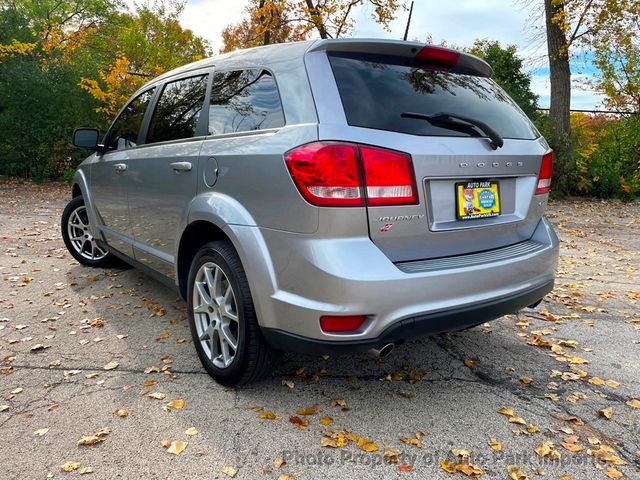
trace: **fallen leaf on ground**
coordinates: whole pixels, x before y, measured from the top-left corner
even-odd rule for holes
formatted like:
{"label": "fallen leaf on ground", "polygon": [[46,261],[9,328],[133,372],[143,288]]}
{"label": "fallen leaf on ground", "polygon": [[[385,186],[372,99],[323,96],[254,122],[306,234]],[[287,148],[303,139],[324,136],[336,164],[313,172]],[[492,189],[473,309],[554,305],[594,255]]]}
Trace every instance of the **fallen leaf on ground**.
{"label": "fallen leaf on ground", "polygon": [[463,364],[469,368],[472,368],[475,364],[476,362],[474,360],[470,359],[465,359],[463,363],[465,363]]}
{"label": "fallen leaf on ground", "polygon": [[597,411],[597,416],[601,416],[607,419],[611,419],[611,418],[613,414],[613,408],[611,407],[606,407],[608,408],[604,408]]}
{"label": "fallen leaf on ground", "polygon": [[561,455],[558,451],[554,449],[554,444],[550,441],[543,441],[534,450],[537,455],[541,457],[549,457],[555,459],[559,459]]}
{"label": "fallen leaf on ground", "polygon": [[228,476],[233,478],[237,474],[237,470],[235,468],[228,466],[223,466],[220,472]]}
{"label": "fallen leaf on ground", "polygon": [[532,383],[533,381],[533,379],[527,376],[521,376],[519,379],[520,382],[526,385],[528,385]]}
{"label": "fallen leaf on ground", "polygon": [[296,480],[294,479],[296,478],[289,474],[283,474],[279,475],[277,480]]}
{"label": "fallen leaf on ground", "polygon": [[415,469],[415,467],[409,464],[399,464],[398,466],[398,470],[402,472],[407,472],[414,471]]}
{"label": "fallen leaf on ground", "polygon": [[513,480],[529,480],[529,477],[521,470],[516,466],[514,465],[510,465],[507,467],[507,471],[509,475],[509,477]]}
{"label": "fallen leaf on ground", "polygon": [[318,405],[314,405],[314,406],[302,409],[300,409],[296,410],[296,414],[301,415],[315,415],[320,408],[320,406]]}
{"label": "fallen leaf on ground", "polygon": [[262,419],[272,420],[276,419],[276,417],[274,413],[272,411],[268,410],[261,413],[260,412],[259,418]]}
{"label": "fallen leaf on ground", "polygon": [[332,417],[324,416],[320,418],[319,422],[323,425],[328,425],[332,423],[333,421]]}
{"label": "fallen leaf on ground", "polygon": [[605,476],[612,479],[618,479],[623,477],[624,476],[622,472],[613,467],[608,467],[604,472]]}
{"label": "fallen leaf on ground", "polygon": [[286,464],[286,462],[284,458],[282,457],[278,457],[273,461],[273,465],[275,469],[277,469],[281,468],[282,465]]}
{"label": "fallen leaf on ground", "polygon": [[185,435],[192,436],[196,435],[198,434],[198,430],[194,427],[191,427],[184,431]]}
{"label": "fallen leaf on ground", "polygon": [[289,421],[298,428],[303,430],[307,428],[309,421],[308,419],[302,419],[298,416],[293,415],[295,416],[290,416]]}
{"label": "fallen leaf on ground", "polygon": [[159,400],[163,400],[166,396],[166,394],[162,392],[152,392],[147,395],[148,397]]}
{"label": "fallen leaf on ground", "polygon": [[399,449],[393,447],[387,446],[385,446],[383,452],[383,458],[386,462],[391,463],[398,463],[401,452]]}
{"label": "fallen leaf on ground", "polygon": [[501,451],[503,448],[503,444],[500,442],[495,438],[490,438],[489,442],[488,442],[490,447],[495,450],[497,451]]}
{"label": "fallen leaf on ground", "polygon": [[106,436],[112,431],[108,428],[103,428],[94,434],[89,436],[82,436],[78,442],[78,445],[91,446],[103,442],[106,438]]}
{"label": "fallen leaf on ground", "polygon": [[3,412],[9,409],[11,407],[8,405],[0,405],[0,412]]}
{"label": "fallen leaf on ground", "polygon": [[178,455],[187,447],[188,443],[183,441],[177,440],[173,440],[170,444],[167,450],[167,452],[177,455]]}
{"label": "fallen leaf on ground", "polygon": [[43,428],[36,430],[34,433],[34,435],[39,436],[44,436],[49,430],[49,428]]}
{"label": "fallen leaf on ground", "polygon": [[78,473],[81,475],[85,474],[89,474],[94,472],[93,468],[89,466],[88,466],[80,469]]}
{"label": "fallen leaf on ground", "polygon": [[115,416],[122,417],[127,417],[129,414],[128,410],[124,409],[117,409],[114,413]]}
{"label": "fallen leaf on ground", "polygon": [[167,407],[174,409],[181,409],[184,407],[185,401],[182,399],[175,399],[166,404]]}
{"label": "fallen leaf on ground", "polygon": [[67,461],[59,467],[64,471],[67,472],[71,472],[76,470],[81,466],[80,462]]}
{"label": "fallen leaf on ground", "polygon": [[631,407],[636,409],[640,409],[640,400],[636,399],[632,399],[628,401],[627,400],[626,404]]}
{"label": "fallen leaf on ground", "polygon": [[497,410],[498,411],[496,412],[509,417],[513,417],[514,415],[514,411],[511,409],[506,407],[502,407]]}
{"label": "fallen leaf on ground", "polygon": [[118,367],[119,365],[119,363],[114,361],[111,361],[102,368],[105,370],[112,370]]}

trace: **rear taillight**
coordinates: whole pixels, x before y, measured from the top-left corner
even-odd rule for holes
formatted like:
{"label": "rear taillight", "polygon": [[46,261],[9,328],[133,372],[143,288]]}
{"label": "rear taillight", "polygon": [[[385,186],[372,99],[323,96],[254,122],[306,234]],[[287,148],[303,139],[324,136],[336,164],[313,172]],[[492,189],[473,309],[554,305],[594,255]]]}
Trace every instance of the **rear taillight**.
{"label": "rear taillight", "polygon": [[552,160],[553,154],[552,150],[550,150],[543,155],[539,172],[537,182],[535,194],[542,194],[550,192],[552,173]]}
{"label": "rear taillight", "polygon": [[309,203],[319,206],[328,206],[401,205],[417,203],[417,193],[410,156],[403,153],[379,148],[339,142],[314,142],[291,150],[284,155],[286,164],[295,184],[302,195]]}
{"label": "rear taillight", "polygon": [[333,333],[340,333],[356,331],[364,322],[367,316],[363,315],[353,315],[351,316],[322,316],[320,319],[320,326],[324,332]]}

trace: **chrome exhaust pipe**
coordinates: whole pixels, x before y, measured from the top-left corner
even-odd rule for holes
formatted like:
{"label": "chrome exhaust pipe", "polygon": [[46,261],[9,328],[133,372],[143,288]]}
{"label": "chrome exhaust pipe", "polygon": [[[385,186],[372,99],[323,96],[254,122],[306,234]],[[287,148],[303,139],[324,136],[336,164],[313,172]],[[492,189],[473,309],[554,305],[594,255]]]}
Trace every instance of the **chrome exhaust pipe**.
{"label": "chrome exhaust pipe", "polygon": [[384,358],[388,356],[393,351],[394,347],[394,343],[389,343],[382,346],[378,347],[371,348],[368,353],[375,358]]}

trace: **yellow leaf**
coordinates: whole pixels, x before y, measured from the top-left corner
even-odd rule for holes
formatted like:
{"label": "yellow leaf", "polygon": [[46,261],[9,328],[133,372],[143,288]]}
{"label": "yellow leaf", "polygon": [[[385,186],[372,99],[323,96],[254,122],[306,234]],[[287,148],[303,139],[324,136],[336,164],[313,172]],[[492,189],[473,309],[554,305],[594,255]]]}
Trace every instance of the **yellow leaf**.
{"label": "yellow leaf", "polygon": [[88,436],[84,436],[78,441],[78,445],[90,446],[104,441],[106,437],[110,432],[110,428],[104,428],[92,435]]}
{"label": "yellow leaf", "polygon": [[167,407],[174,409],[181,409],[184,407],[185,401],[182,399],[175,399],[166,404]]}
{"label": "yellow leaf", "polygon": [[628,401],[627,400],[626,404],[631,407],[635,409],[640,409],[640,400],[636,399],[632,399]]}
{"label": "yellow leaf", "polygon": [[151,398],[159,400],[163,400],[166,396],[166,394],[162,392],[153,392],[147,395],[147,396]]}
{"label": "yellow leaf", "polygon": [[177,455],[178,455],[187,447],[188,443],[189,442],[184,442],[179,440],[175,440],[170,443],[170,444],[167,450],[167,452]]}
{"label": "yellow leaf", "polygon": [[514,465],[510,465],[507,467],[507,471],[509,475],[509,477],[513,480],[529,480],[529,477],[521,470],[516,466]]}
{"label": "yellow leaf", "polygon": [[235,468],[228,466],[226,466],[221,469],[221,471],[222,473],[228,476],[233,478],[237,474],[237,470]]}
{"label": "yellow leaf", "polygon": [[115,416],[122,417],[127,417],[129,414],[128,410],[124,409],[117,409],[114,413]]}
{"label": "yellow leaf", "polygon": [[80,462],[77,462],[69,461],[67,462],[66,462],[62,465],[60,467],[63,471],[67,472],[71,472],[76,470],[81,466]]}
{"label": "yellow leaf", "polygon": [[93,468],[89,466],[88,466],[80,469],[78,473],[81,475],[85,474],[89,474],[94,472]]}
{"label": "yellow leaf", "polygon": [[281,468],[282,465],[286,464],[286,462],[284,458],[282,457],[277,457],[273,462],[273,464],[274,468],[278,469]]}
{"label": "yellow leaf", "polygon": [[112,370],[118,367],[119,365],[119,363],[114,361],[111,361],[102,368],[105,370]]}
{"label": "yellow leaf", "polygon": [[471,368],[475,365],[475,361],[471,359],[465,359],[463,363],[465,363],[463,364],[469,368]]}
{"label": "yellow leaf", "polygon": [[296,478],[289,474],[283,474],[279,475],[277,480],[296,480],[294,479]]}
{"label": "yellow leaf", "polygon": [[615,388],[614,389],[619,387],[620,383],[614,380],[610,379],[606,381],[605,384],[611,388]]}
{"label": "yellow leaf", "polygon": [[260,412],[259,418],[262,419],[272,420],[276,419],[276,418],[275,414],[272,411],[268,410],[270,411],[265,411],[261,413]]}
{"label": "yellow leaf", "polygon": [[190,427],[184,431],[185,435],[192,436],[196,435],[198,434],[198,430],[194,427]]}
{"label": "yellow leaf", "polygon": [[378,446],[375,443],[368,439],[364,437],[360,437],[356,442],[356,446],[360,449],[366,452],[373,452],[378,450]]}
{"label": "yellow leaf", "polygon": [[534,450],[538,456],[543,457],[547,456],[551,458],[558,459],[560,458],[560,453],[553,448],[553,443],[550,441],[543,441]]}
{"label": "yellow leaf", "polygon": [[598,377],[594,376],[589,379],[588,382],[595,385],[604,385],[605,383],[605,381]]}
{"label": "yellow leaf", "polygon": [[440,467],[446,472],[450,474],[452,474],[456,472],[455,465],[454,463],[450,461],[445,459],[440,461]]}
{"label": "yellow leaf", "polygon": [[319,422],[323,425],[328,425],[332,423],[333,421],[332,417],[324,416],[320,418]]}
{"label": "yellow leaf", "polygon": [[499,413],[508,417],[512,417],[514,416],[514,412],[513,410],[506,407],[502,407],[496,411]]}
{"label": "yellow leaf", "polygon": [[383,454],[383,458],[386,462],[391,463],[398,463],[399,457],[401,453],[399,449],[387,446],[385,446],[384,449]]}
{"label": "yellow leaf", "polygon": [[580,357],[575,356],[573,357],[569,357],[568,361],[572,364],[585,364],[589,363],[589,361],[585,359]]}
{"label": "yellow leaf", "polygon": [[497,451],[501,451],[503,448],[503,444],[500,442],[495,438],[490,438],[489,442],[489,446],[493,449]]}
{"label": "yellow leaf", "polygon": [[525,425],[528,423],[522,418],[520,417],[511,417],[508,419],[509,423],[511,423]]}
{"label": "yellow leaf", "polygon": [[612,407],[606,407],[608,408],[604,408],[597,411],[597,416],[601,416],[607,419],[609,419],[611,418],[613,414],[613,410]]}
{"label": "yellow leaf", "polygon": [[295,412],[299,415],[315,415],[320,408],[318,404],[313,406],[308,408],[303,409],[299,409]]}
{"label": "yellow leaf", "polygon": [[34,435],[39,436],[44,436],[49,430],[49,428],[43,428],[36,430],[34,433]]}
{"label": "yellow leaf", "polygon": [[523,376],[519,378],[520,382],[526,385],[528,385],[532,383],[533,381],[533,379],[529,377],[525,376]]}
{"label": "yellow leaf", "polygon": [[618,479],[623,477],[624,476],[622,472],[613,467],[608,467],[604,472],[605,475],[609,478],[614,479]]}

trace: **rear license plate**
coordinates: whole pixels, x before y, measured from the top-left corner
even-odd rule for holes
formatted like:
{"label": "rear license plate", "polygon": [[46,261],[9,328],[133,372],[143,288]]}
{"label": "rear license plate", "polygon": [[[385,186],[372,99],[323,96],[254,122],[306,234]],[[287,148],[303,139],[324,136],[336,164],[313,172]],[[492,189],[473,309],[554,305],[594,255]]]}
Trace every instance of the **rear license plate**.
{"label": "rear license plate", "polygon": [[467,220],[481,218],[494,217],[500,215],[499,185],[497,181],[471,181],[455,183],[456,197],[456,216],[458,220]]}

